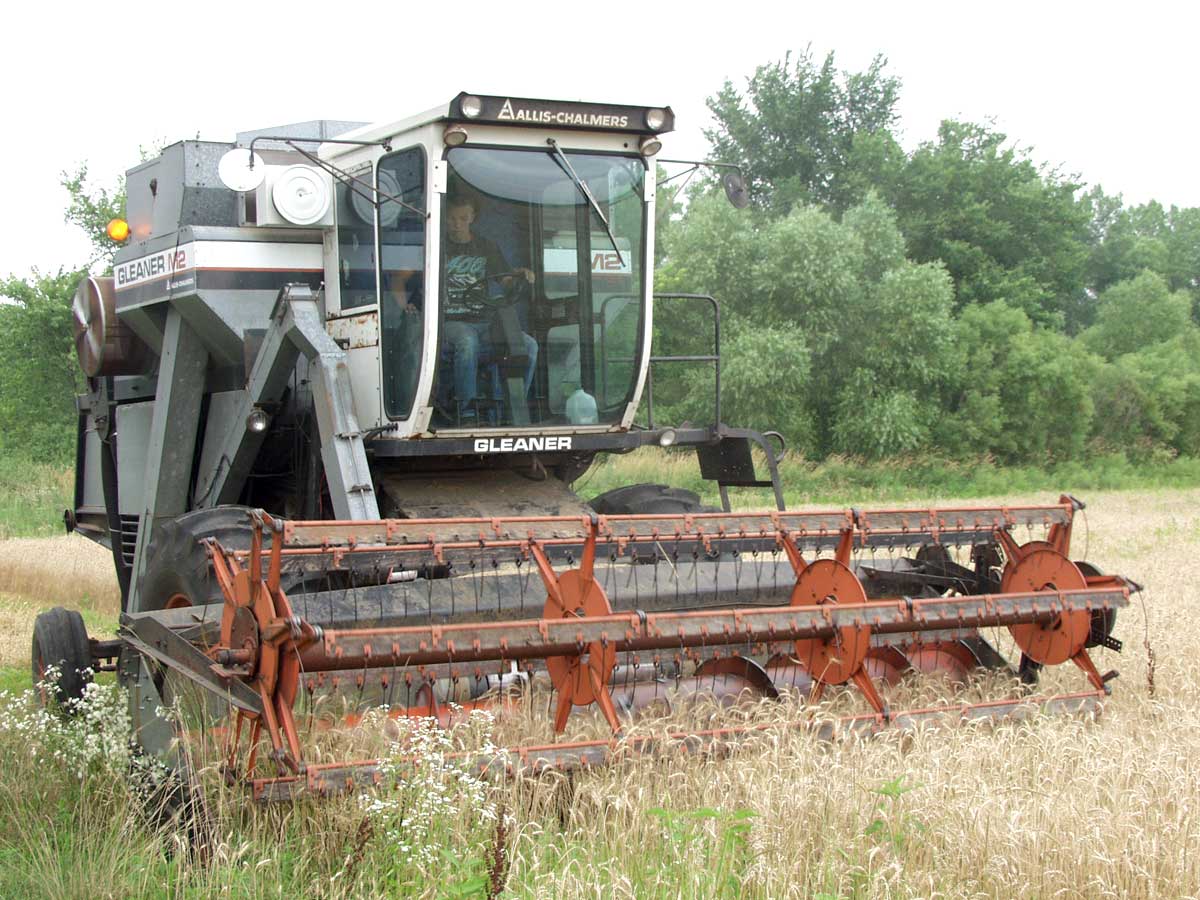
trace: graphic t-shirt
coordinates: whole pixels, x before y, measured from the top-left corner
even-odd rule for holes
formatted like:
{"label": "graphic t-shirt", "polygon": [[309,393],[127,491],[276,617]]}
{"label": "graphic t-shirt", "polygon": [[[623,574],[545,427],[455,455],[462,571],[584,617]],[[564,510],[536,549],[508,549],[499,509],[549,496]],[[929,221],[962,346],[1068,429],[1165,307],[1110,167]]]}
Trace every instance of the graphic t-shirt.
{"label": "graphic t-shirt", "polygon": [[494,275],[506,271],[506,264],[496,245],[486,238],[473,235],[470,241],[456,244],[448,235],[445,246],[446,258],[445,285],[447,301],[445,310],[447,314],[460,316],[478,313],[478,306],[468,303],[464,296],[469,287],[471,297],[487,296],[496,289],[495,283],[487,283],[471,288],[475,283],[489,274]]}

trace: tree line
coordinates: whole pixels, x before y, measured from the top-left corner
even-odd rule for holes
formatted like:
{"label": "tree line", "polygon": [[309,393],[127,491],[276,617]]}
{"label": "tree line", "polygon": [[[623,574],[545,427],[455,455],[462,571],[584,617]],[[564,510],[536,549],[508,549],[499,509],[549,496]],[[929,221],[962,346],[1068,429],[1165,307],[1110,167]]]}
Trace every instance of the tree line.
{"label": "tree line", "polygon": [[[1050,463],[1113,451],[1144,460],[1200,451],[1200,209],[1148,203],[1136,207],[1044,164],[988,124],[943,120],[936,138],[906,152],[896,139],[899,84],[879,57],[863,72],[839,72],[832,52],[820,61],[805,51],[759,67],[741,90],[729,82],[707,102],[716,124],[707,134],[715,159],[742,165],[750,189],[751,209],[733,210],[712,183],[698,185],[661,227],[658,290],[707,290],[722,300],[724,331],[722,382],[726,418],[747,426],[778,429],[810,459],[837,453],[874,459],[931,452],[958,459],[989,455],[1004,463]],[[711,374],[698,369],[677,376],[662,372],[655,382],[656,400],[677,416],[702,421]],[[662,353],[695,350],[701,322],[685,328],[673,315],[670,328],[655,326]]]}
{"label": "tree line", "polygon": [[[935,138],[907,151],[899,145],[897,105],[902,85],[879,56],[861,73],[838,70],[832,52],[820,60],[807,50],[760,66],[740,89],[728,81],[707,101],[716,125],[707,133],[712,159],[740,164],[747,175],[751,206],[741,211],[727,205],[715,181],[697,183],[681,198],[670,183],[660,188],[657,290],[708,292],[721,299],[723,320],[723,417],[732,424],[782,431],[792,446],[814,460],[837,454],[877,459],[927,452],[959,459],[989,455],[1003,463],[1051,463],[1117,451],[1138,460],[1200,453],[1200,209],[1148,203],[1135,206],[1045,164],[989,124],[944,120]],[[82,168],[62,181],[70,199],[65,217],[92,237],[98,255],[78,268],[0,280],[0,345],[0,452],[62,462],[74,455],[74,394],[81,386],[72,343],[70,295],[80,273],[112,256],[103,226],[123,211],[124,191],[95,189]],[[663,368],[655,374],[656,420],[703,422],[712,416],[711,370]],[[656,320],[658,353],[705,353],[702,310],[674,309]]]}

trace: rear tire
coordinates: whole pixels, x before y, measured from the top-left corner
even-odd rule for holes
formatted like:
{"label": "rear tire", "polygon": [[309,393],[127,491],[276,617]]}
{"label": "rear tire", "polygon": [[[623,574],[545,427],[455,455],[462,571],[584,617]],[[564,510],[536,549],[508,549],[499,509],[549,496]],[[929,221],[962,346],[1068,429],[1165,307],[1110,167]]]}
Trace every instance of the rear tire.
{"label": "rear tire", "polygon": [[640,514],[674,515],[720,511],[702,504],[700,497],[694,492],[659,484],[637,484],[608,491],[592,499],[589,504],[599,515],[635,515]]}
{"label": "rear tire", "polygon": [[[32,640],[32,678],[42,706],[48,706],[53,699],[66,711],[71,711],[71,701],[80,699],[92,681],[91,654],[87,631],[79,612],[56,607],[38,615],[35,621]],[[56,686],[45,685],[46,671],[51,667],[57,668],[60,672]]]}

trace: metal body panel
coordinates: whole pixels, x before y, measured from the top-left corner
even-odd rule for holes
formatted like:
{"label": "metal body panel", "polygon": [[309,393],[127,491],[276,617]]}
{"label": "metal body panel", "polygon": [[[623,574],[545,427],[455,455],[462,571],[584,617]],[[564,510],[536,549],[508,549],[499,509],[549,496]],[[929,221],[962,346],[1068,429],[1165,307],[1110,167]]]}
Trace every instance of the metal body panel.
{"label": "metal body panel", "polygon": [[315,294],[300,284],[279,293],[270,316],[270,323],[244,390],[237,392],[237,401],[218,411],[221,417],[211,423],[213,449],[203,458],[196,485],[196,505],[205,507],[234,502],[268,432],[252,432],[244,425],[253,407],[272,404],[280,398],[301,354],[309,361],[308,371],[321,442],[321,452],[334,510],[338,516],[354,519],[376,517],[379,512],[356,414],[345,350],[341,349],[325,330]]}
{"label": "metal body panel", "polygon": [[[195,491],[192,501],[194,509],[217,504],[221,500],[209,496],[213,490],[213,480],[216,472],[229,464],[224,455],[226,442],[231,435],[246,431],[244,423],[237,419],[246,391],[223,391],[210,394]],[[239,479],[238,490],[242,486]]]}
{"label": "metal body panel", "polygon": [[147,465],[142,477],[146,489],[140,511],[141,525],[138,531],[128,609],[137,612],[141,601],[139,581],[145,570],[146,551],[158,523],[177,517],[190,509],[188,492],[199,423],[200,408],[204,393],[208,355],[200,339],[177,311],[172,310],[167,317],[158,377],[157,390],[146,453]]}
{"label": "metal body panel", "polygon": [[366,127],[369,123],[346,120],[310,120],[304,122],[288,124],[240,132],[235,135],[235,143],[239,146],[249,146],[251,142],[255,141],[255,152],[265,149],[289,150],[287,144],[277,140],[263,140],[263,136],[273,136],[299,138],[295,143],[306,150],[315,151],[325,140],[340,137],[354,130]]}
{"label": "metal body panel", "polygon": [[86,418],[83,435],[82,488],[77,498],[78,505],[83,508],[103,510],[105,506],[101,477],[101,466],[100,457],[103,447],[93,419],[89,414]]}
{"label": "metal body panel", "polygon": [[124,404],[117,408],[117,457],[119,504],[120,514],[124,516],[140,516],[144,508],[144,490],[149,461],[147,454],[155,402]]}
{"label": "metal body panel", "polygon": [[241,241],[224,239],[188,241],[156,250],[149,241],[144,254],[116,263],[117,311],[136,333],[154,347],[161,346],[161,328],[166,316],[154,309],[170,302],[186,319],[205,344],[210,354],[223,366],[241,366],[244,361],[244,347],[248,330],[261,330],[281,286],[302,281],[317,289],[322,279],[319,243],[292,241]]}
{"label": "metal body panel", "polygon": [[369,310],[359,314],[327,319],[326,328],[331,337],[341,346],[349,351],[371,347],[377,347],[379,343],[378,311]]}
{"label": "metal body panel", "polygon": [[353,388],[355,410],[360,422],[367,428],[378,427],[387,421],[383,416],[382,399],[382,383],[380,375],[381,358],[378,343],[372,345],[352,347],[346,352],[349,378]]}
{"label": "metal body panel", "polygon": [[181,227],[195,225],[235,225],[237,220],[237,196],[222,185],[217,172],[218,160],[232,146],[226,143],[190,140],[176,143],[163,149],[159,156],[128,171],[126,181],[126,213],[133,239],[141,240],[177,232]]}
{"label": "metal body panel", "polygon": [[116,302],[119,315],[130,309],[198,293],[225,292],[239,294],[276,291],[288,281],[309,281],[311,276],[323,274],[320,241],[245,241],[187,236],[181,232],[176,243],[156,249],[150,241],[141,253],[118,260],[114,265]]}

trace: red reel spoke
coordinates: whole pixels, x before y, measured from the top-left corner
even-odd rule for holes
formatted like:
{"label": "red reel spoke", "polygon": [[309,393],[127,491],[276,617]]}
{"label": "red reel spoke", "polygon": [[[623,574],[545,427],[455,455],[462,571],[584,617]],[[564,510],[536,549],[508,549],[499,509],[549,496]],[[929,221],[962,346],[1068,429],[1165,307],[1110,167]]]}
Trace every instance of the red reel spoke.
{"label": "red reel spoke", "polygon": [[[813,679],[813,689],[810,698],[815,702],[822,694],[824,685],[841,685],[853,680],[876,711],[883,712],[885,707],[863,666],[870,648],[870,628],[865,625],[848,625],[837,628],[831,637],[796,640],[794,645],[796,657]],[[835,559],[819,559],[810,564],[799,575],[791,597],[791,606],[812,606],[834,604],[841,606],[866,604],[867,596],[859,580],[847,565]]]}
{"label": "red reel spoke", "polygon": [[[607,685],[616,666],[616,649],[612,644],[596,640],[583,645],[580,655],[547,657],[546,665],[559,698],[555,719],[555,732],[560,733],[564,730],[572,707],[598,704],[614,733],[621,729]],[[572,569],[554,577],[553,588],[549,587],[542,617],[549,619],[604,616],[610,615],[612,610],[604,590],[590,572]]]}
{"label": "red reel spoke", "polygon": [[[1058,665],[1074,657],[1084,650],[1091,628],[1091,613],[1085,609],[1060,611],[1048,621],[1023,623],[1009,626],[1010,633],[1024,654],[1031,659],[1044,665]],[[1063,591],[1087,588],[1087,580],[1081,571],[1067,558],[1044,542],[1030,542],[1037,544],[1031,549],[1026,544],[1020,558],[1006,567],[1003,583],[1006,592]]]}

